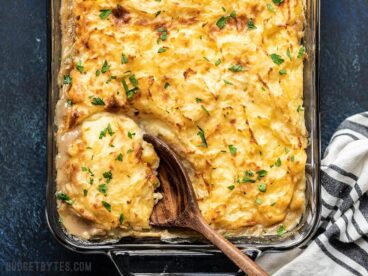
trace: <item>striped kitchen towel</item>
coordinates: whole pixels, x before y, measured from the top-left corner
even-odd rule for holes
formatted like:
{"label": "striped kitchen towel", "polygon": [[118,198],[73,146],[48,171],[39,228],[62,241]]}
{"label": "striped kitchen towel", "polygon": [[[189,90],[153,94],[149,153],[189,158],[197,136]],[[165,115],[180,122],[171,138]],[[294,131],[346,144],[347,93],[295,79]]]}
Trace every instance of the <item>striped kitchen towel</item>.
{"label": "striped kitchen towel", "polygon": [[367,194],[368,188],[368,111],[350,117],[341,124],[332,138],[330,144],[326,150],[321,165],[322,219],[316,235],[306,248],[293,250],[283,253],[267,253],[260,257],[258,261],[269,273],[276,275],[339,275],[368,275],[368,198]]}

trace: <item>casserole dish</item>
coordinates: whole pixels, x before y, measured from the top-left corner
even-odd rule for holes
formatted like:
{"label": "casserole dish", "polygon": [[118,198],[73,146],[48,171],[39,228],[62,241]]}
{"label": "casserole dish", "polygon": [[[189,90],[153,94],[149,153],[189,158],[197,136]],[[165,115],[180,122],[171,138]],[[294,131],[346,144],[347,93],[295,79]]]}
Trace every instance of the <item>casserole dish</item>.
{"label": "casserole dish", "polygon": [[[78,252],[91,253],[101,253],[108,254],[119,268],[121,272],[133,269],[122,266],[130,256],[142,256],[149,255],[157,257],[170,255],[191,256],[195,255],[199,257],[210,258],[217,252],[212,246],[198,242],[194,243],[190,241],[177,238],[163,241],[156,238],[124,238],[119,241],[115,240],[107,240],[95,242],[78,240],[65,233],[59,222],[55,197],[56,188],[55,181],[56,170],[54,161],[56,153],[54,133],[56,129],[54,124],[55,108],[59,96],[58,73],[60,67],[61,47],[61,35],[59,14],[61,2],[52,0],[50,10],[51,14],[50,25],[50,59],[49,70],[50,74],[49,91],[48,163],[47,208],[46,216],[50,228],[57,240],[67,247]],[[319,162],[320,158],[319,147],[318,98],[317,92],[318,46],[318,26],[319,0],[309,0],[306,5],[306,21],[304,43],[309,57],[304,63],[304,95],[305,117],[306,126],[309,133],[309,145],[306,151],[308,156],[306,171],[306,210],[298,226],[283,237],[278,236],[256,237],[249,238],[245,237],[231,239],[234,243],[254,256],[266,250],[286,250],[304,244],[313,234],[316,229],[319,219]],[[193,273],[193,267],[187,268]],[[229,272],[216,269],[217,272]],[[143,272],[148,272],[147,267]],[[161,260],[166,262],[166,258]],[[163,270],[158,269],[158,273]]]}

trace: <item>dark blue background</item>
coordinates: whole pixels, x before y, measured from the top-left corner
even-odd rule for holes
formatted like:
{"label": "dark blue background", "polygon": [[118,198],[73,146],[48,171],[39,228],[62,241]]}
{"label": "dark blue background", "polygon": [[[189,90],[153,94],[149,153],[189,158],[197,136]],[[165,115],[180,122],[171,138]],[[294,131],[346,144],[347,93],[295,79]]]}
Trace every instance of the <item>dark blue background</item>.
{"label": "dark blue background", "polygon": [[[115,275],[115,270],[111,262],[104,256],[81,255],[68,251],[57,243],[50,234],[44,217],[46,177],[47,81],[47,22],[48,18],[47,1],[41,0],[2,0],[0,11],[0,217],[0,272],[1,276],[7,262],[22,261],[92,261],[92,270],[97,274]],[[368,1],[364,0],[345,1],[341,0],[321,0],[321,21],[320,89],[322,142],[324,149],[334,130],[343,119],[351,114],[368,110],[368,94],[366,89],[368,82]]]}

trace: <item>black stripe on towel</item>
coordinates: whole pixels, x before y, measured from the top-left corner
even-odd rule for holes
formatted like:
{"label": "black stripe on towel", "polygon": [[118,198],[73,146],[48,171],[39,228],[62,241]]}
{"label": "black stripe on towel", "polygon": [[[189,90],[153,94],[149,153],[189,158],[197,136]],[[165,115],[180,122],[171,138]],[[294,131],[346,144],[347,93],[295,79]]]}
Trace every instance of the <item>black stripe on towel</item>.
{"label": "black stripe on towel", "polygon": [[368,127],[365,126],[351,121],[346,120],[339,126],[338,130],[349,129],[361,134],[365,136],[366,137],[368,137]]}
{"label": "black stripe on towel", "polygon": [[328,165],[328,169],[329,168],[337,172],[341,175],[348,177],[355,181],[359,180],[358,179],[358,177],[352,173],[350,172],[348,172],[337,166],[333,164],[329,164],[331,165]]}
{"label": "black stripe on towel", "polygon": [[319,246],[323,253],[324,253],[331,259],[341,266],[345,268],[347,270],[351,272],[355,275],[359,275],[363,276],[363,275],[354,269],[343,262],[337,258],[331,253],[329,252],[319,239],[320,238],[316,238],[315,241],[318,246]]}

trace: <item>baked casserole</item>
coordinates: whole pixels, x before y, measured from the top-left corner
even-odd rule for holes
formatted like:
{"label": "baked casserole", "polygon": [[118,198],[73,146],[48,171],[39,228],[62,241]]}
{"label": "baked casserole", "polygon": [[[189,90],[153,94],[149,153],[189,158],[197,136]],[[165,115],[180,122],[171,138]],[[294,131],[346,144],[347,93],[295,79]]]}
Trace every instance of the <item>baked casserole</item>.
{"label": "baked casserole", "polygon": [[305,173],[307,138],[303,108],[303,61],[306,51],[301,44],[304,22],[304,0],[230,0],[226,1],[190,0],[63,0],[62,10],[63,50],[60,78],[61,96],[57,106],[57,196],[60,219],[69,233],[84,239],[97,237],[133,235],[138,236],[169,234],[149,226],[149,218],[155,203],[162,196],[154,190],[160,185],[156,176],[159,160],[152,147],[142,140],[142,133],[146,132],[161,137],[181,156],[191,178],[202,214],[211,226],[222,233],[231,236],[257,236],[277,233],[281,235],[297,225],[305,209]]}

